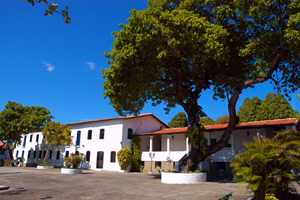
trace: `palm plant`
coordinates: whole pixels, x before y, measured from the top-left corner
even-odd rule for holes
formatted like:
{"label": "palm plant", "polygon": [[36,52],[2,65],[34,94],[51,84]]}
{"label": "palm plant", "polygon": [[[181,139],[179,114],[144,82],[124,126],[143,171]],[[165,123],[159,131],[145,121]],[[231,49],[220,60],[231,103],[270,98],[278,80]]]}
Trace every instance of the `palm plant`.
{"label": "palm plant", "polygon": [[256,199],[261,200],[265,199],[266,194],[276,194],[276,196],[280,196],[290,192],[292,188],[291,181],[295,181],[298,183],[295,176],[291,172],[292,169],[300,169],[300,163],[299,155],[300,145],[300,133],[292,131],[283,131],[285,132],[280,132],[272,139],[263,137],[261,138],[254,138],[253,143],[243,143],[248,151],[241,153],[237,153],[232,164],[234,176],[234,180],[241,181],[240,188],[244,183],[248,183],[248,189],[251,189],[254,193]]}

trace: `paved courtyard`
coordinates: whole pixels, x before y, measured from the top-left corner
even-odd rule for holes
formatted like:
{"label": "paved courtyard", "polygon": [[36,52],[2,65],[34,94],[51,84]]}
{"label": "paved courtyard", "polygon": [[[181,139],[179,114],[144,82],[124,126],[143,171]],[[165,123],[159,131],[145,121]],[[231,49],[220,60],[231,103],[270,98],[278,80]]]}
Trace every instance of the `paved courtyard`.
{"label": "paved courtyard", "polygon": [[238,200],[244,200],[253,195],[246,191],[246,185],[240,191],[238,188],[238,183],[229,182],[225,183],[217,182],[208,182],[199,184],[183,185],[178,185],[162,184],[159,175],[151,175],[140,173],[124,173],[101,171],[85,170],[83,174],[75,175],[61,174],[59,169],[38,170],[35,168],[24,168],[0,167],[0,185],[10,186],[11,188],[5,191],[0,191],[0,200],[13,199],[126,199],[130,200],[141,199],[193,199],[216,200],[233,191],[233,196],[229,199]]}

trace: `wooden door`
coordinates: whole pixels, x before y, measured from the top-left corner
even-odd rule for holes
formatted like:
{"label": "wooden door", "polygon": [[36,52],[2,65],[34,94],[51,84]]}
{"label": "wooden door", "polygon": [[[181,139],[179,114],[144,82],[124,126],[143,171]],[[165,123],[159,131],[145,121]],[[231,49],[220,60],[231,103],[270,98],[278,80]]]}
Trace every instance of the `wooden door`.
{"label": "wooden door", "polygon": [[99,151],[98,153],[97,151],[97,168],[103,168],[104,153],[103,151]]}

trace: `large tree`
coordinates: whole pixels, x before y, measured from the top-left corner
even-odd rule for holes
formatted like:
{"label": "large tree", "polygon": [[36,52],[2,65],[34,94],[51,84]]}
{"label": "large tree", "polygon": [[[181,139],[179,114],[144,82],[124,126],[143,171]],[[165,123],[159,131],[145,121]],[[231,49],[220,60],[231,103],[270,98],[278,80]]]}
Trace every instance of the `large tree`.
{"label": "large tree", "polygon": [[[22,104],[17,103],[8,101],[8,104],[5,105],[5,109],[0,113],[0,140],[4,142],[5,141],[8,143],[12,143],[15,149],[16,145],[21,143],[21,134],[27,134],[31,132],[41,131],[41,126],[45,126],[46,122],[50,121],[53,117],[50,112],[50,111],[43,107],[35,106],[22,106]],[[8,148],[11,159],[13,159],[12,149],[13,150],[12,146]]]}
{"label": "large tree", "polygon": [[[147,9],[140,11],[132,10],[127,24],[120,24],[121,30],[113,33],[115,39],[111,52],[105,54],[111,67],[104,70],[103,75],[106,80],[103,85],[105,90],[104,97],[108,97],[116,110],[120,115],[135,114],[139,113],[146,102],[152,101],[154,106],[164,102],[168,111],[176,105],[182,106],[188,116],[190,126],[186,134],[191,144],[191,150],[188,157],[182,160],[181,170],[186,171],[196,169],[199,162],[226,146],[237,121],[235,106],[241,92],[246,88],[271,79],[280,88],[289,88],[294,91],[299,85],[300,42],[299,19],[300,21],[299,1],[266,1],[254,0],[249,2],[245,0],[227,1],[201,0],[149,0]],[[199,120],[204,114],[201,107],[198,103],[201,93],[208,89],[214,89],[214,98],[228,99],[228,109],[230,120],[227,128],[218,142],[213,145],[206,146],[203,126],[199,125]]]}
{"label": "large tree", "polygon": [[43,137],[44,135],[43,142],[46,142],[44,143],[48,144],[48,148],[44,158],[44,160],[45,162],[51,149],[55,146],[59,147],[60,146],[63,144],[66,145],[70,145],[72,142],[71,129],[70,131],[71,127],[70,126],[62,125],[58,122],[49,121],[43,129]]}
{"label": "large tree", "polygon": [[240,120],[240,122],[249,122],[258,121],[257,115],[260,110],[261,102],[261,100],[257,97],[255,96],[250,100],[248,97],[244,99],[244,101],[241,107],[239,107],[239,110],[237,114]]}
{"label": "large tree", "polygon": [[188,126],[187,121],[186,113],[184,112],[179,112],[178,114],[174,116],[170,122],[168,124],[169,127],[172,128],[186,127]]}

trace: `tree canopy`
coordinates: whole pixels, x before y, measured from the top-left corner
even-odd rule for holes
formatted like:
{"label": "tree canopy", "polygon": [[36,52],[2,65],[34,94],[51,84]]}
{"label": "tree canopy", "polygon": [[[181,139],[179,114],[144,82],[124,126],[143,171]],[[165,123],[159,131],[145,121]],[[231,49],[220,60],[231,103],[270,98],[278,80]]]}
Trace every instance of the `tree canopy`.
{"label": "tree canopy", "polygon": [[215,124],[228,124],[230,119],[228,115],[226,114],[224,114],[224,115],[217,118],[215,122],[217,123]]}
{"label": "tree canopy", "polygon": [[170,122],[168,124],[169,127],[172,128],[186,127],[188,126],[187,121],[186,113],[184,112],[179,112],[178,114],[174,116]]}
{"label": "tree canopy", "polygon": [[46,142],[44,143],[48,144],[48,149],[44,158],[44,161],[46,161],[48,155],[51,149],[55,146],[59,147],[60,146],[63,144],[66,145],[71,145],[72,141],[71,131],[71,127],[65,125],[61,125],[60,122],[57,122],[49,121],[43,129],[43,137],[44,135],[43,142]]}
{"label": "tree canopy", "polygon": [[[121,30],[113,33],[115,38],[111,52],[104,53],[111,67],[104,69],[102,75],[106,80],[103,85],[105,90],[104,97],[108,97],[115,110],[121,115],[136,114],[140,112],[146,102],[151,101],[153,106],[164,103],[166,112],[178,105],[182,106],[187,115],[190,126],[186,134],[192,145],[190,156],[182,164],[188,163],[188,170],[194,170],[198,162],[226,146],[237,122],[235,106],[241,92],[246,88],[270,80],[275,83],[277,88],[287,93],[298,88],[300,84],[300,76],[299,71],[300,65],[300,24],[299,0],[291,1],[281,1],[275,0],[265,1],[255,0],[250,2],[245,0],[227,1],[203,0],[183,1],[173,0],[149,0],[147,9],[141,11],[131,10],[131,15],[128,19],[128,24],[120,24]],[[200,148],[198,144],[205,145],[203,132],[204,130],[199,123],[199,118],[206,116],[198,102],[202,92],[209,89],[214,89],[214,98],[228,99],[228,108],[230,120],[227,128],[219,141],[205,149]]]}
{"label": "tree canopy", "polygon": [[214,120],[209,117],[204,117],[206,118],[201,118],[199,122],[200,122],[200,124],[204,125],[202,126],[211,125],[215,125],[216,123]]}
{"label": "tree canopy", "polygon": [[240,122],[250,122],[254,121],[271,120],[277,119],[294,118],[299,118],[299,115],[297,111],[292,110],[292,108],[285,97],[282,95],[278,93],[271,93],[271,92],[266,95],[265,99],[261,101],[258,97],[253,97],[251,100],[248,98],[245,99],[237,114],[240,118]]}
{"label": "tree canopy", "polygon": [[67,15],[69,14],[68,8],[67,6],[64,10],[58,11],[58,4],[56,3],[48,3],[48,1],[46,0],[22,0],[25,2],[30,3],[33,7],[35,4],[36,3],[40,3],[40,5],[43,1],[47,6],[47,7],[45,11],[44,16],[50,15],[48,16],[50,16],[54,14],[55,13],[57,13],[63,16],[63,21],[68,24],[72,23],[71,22],[71,18]]}
{"label": "tree canopy", "polygon": [[[17,103],[8,101],[8,104],[5,105],[5,109],[0,113],[0,141],[6,141],[9,143],[14,143],[15,148],[21,141],[21,134],[27,134],[33,132],[40,131],[41,126],[45,126],[46,122],[50,121],[53,117],[50,112],[50,111],[43,107],[37,106],[22,106],[22,104]],[[11,159],[14,159],[11,150],[10,155]]]}

